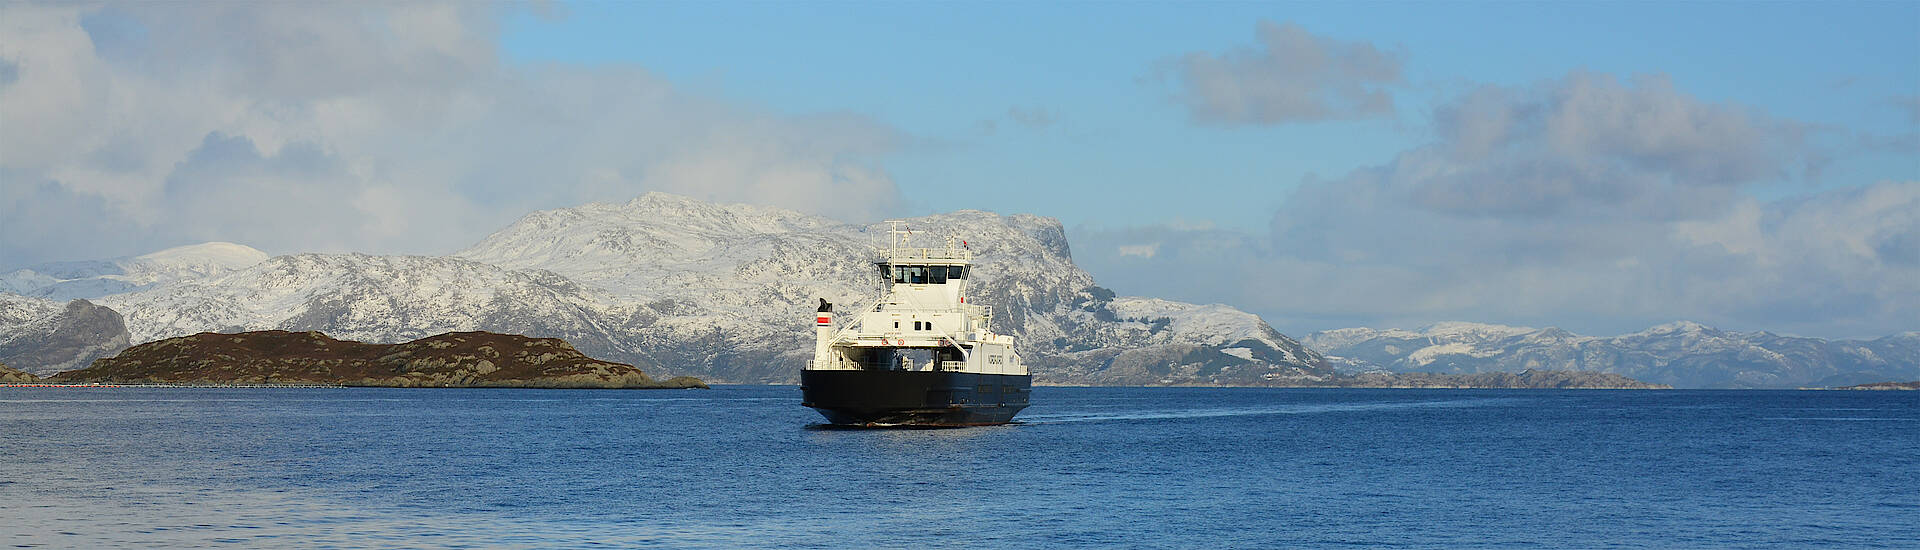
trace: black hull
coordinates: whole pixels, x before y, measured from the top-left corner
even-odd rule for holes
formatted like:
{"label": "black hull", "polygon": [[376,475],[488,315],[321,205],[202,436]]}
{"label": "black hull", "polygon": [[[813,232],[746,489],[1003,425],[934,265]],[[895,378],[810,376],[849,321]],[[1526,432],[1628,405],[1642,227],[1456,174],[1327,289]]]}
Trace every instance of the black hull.
{"label": "black hull", "polygon": [[802,370],[803,405],[817,409],[831,424],[859,426],[967,426],[1003,424],[1010,422],[1018,412],[1028,406],[1031,375],[1015,375],[883,370]]}

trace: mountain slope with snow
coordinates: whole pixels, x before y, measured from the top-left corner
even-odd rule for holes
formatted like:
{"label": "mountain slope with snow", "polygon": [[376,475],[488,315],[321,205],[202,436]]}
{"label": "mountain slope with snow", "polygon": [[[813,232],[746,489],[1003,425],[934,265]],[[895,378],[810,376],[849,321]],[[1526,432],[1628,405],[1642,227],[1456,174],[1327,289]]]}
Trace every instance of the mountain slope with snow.
{"label": "mountain slope with snow", "polygon": [[[123,313],[135,343],[204,331],[319,330],[337,338],[395,343],[447,331],[481,330],[563,338],[595,357],[634,364],[661,374],[688,374],[725,382],[790,382],[811,352],[813,300],[824,297],[850,312],[869,306],[881,289],[873,264],[886,234],[883,226],[848,224],[777,208],[704,202],[655,192],[623,204],[600,203],[532,213],[453,257],[309,254],[275,257],[243,267],[160,282],[96,300]],[[1056,383],[1257,384],[1281,380],[1322,379],[1331,374],[1317,355],[1253,316],[1230,308],[1113,296],[1073,263],[1063,228],[1051,218],[964,211],[906,220],[918,246],[943,247],[948,237],[960,239],[977,255],[971,283],[975,301],[994,306],[996,329],[1015,335],[1040,381]]]}
{"label": "mountain slope with snow", "polygon": [[1631,334],[1609,337],[1580,336],[1557,328],[1540,329],[1459,323],[1447,323],[1417,330],[1351,328],[1312,333],[1301,340],[1327,354],[1327,361],[1343,372],[1373,371],[1450,373],[1519,372],[1530,369],[1581,370],[1621,374],[1642,381],[1694,388],[1779,388],[1846,385],[1877,381],[1920,379],[1920,333],[1910,332],[1873,340],[1831,340],[1776,335],[1771,333],[1723,331],[1692,322],[1675,322]]}
{"label": "mountain slope with snow", "polygon": [[[721,380],[791,380],[793,369],[810,355],[810,333],[795,319],[810,319],[815,298],[825,298],[849,312],[869,306],[882,288],[873,266],[887,235],[885,226],[847,224],[779,209],[746,205],[720,205],[655,192],[623,204],[596,204],[532,214],[456,256],[505,267],[549,269],[663,317],[655,325],[632,329],[655,349],[686,350],[674,357],[654,357],[668,364],[707,364]],[[1114,297],[1073,263],[1063,227],[1048,217],[961,211],[906,220],[906,227],[916,232],[909,246],[942,247],[953,237],[976,255],[970,290],[976,301],[996,308],[995,326],[1020,338],[1022,349],[1041,381],[1114,384],[1114,355],[1137,348],[1181,347],[1171,366],[1185,366],[1187,372],[1146,380],[1129,375],[1129,381],[1220,384],[1261,382],[1267,374],[1325,373],[1318,356],[1253,316],[1219,305],[1191,312],[1181,308],[1161,308],[1159,317],[1186,319],[1202,313],[1213,313],[1213,323],[1184,323],[1170,329],[1145,319],[1124,319],[1108,310]],[[1222,351],[1248,338],[1227,335],[1255,336],[1242,356]],[[1214,363],[1238,363],[1241,371],[1222,375]],[[770,370],[753,362],[779,364]]]}

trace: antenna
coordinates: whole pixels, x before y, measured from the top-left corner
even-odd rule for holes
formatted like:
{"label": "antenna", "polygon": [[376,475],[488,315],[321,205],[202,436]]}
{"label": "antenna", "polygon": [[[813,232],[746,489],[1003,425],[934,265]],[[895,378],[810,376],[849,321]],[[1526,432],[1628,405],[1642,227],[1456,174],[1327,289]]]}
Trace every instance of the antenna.
{"label": "antenna", "polygon": [[892,219],[894,220],[884,220],[889,227],[889,256],[896,256],[899,250],[905,248],[911,236],[914,231],[907,227],[905,220]]}

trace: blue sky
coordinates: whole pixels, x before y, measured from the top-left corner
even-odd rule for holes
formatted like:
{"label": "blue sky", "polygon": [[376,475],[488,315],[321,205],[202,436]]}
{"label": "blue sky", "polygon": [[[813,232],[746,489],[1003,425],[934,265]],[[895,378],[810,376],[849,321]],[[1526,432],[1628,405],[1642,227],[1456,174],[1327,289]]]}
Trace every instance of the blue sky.
{"label": "blue sky", "polygon": [[[1920,15],[1911,3],[1711,3],[1060,3],[1044,5],[928,3],[598,3],[566,4],[556,13],[512,12],[507,19],[502,48],[511,63],[631,64],[709,93],[792,113],[854,112],[892,124],[928,143],[885,161],[917,214],[963,208],[1041,212],[1073,225],[1105,226],[1172,220],[1250,229],[1264,227],[1287,190],[1309,175],[1335,175],[1382,160],[1427,138],[1419,114],[1473,84],[1524,84],[1581,70],[1621,75],[1662,74],[1703,100],[1744,104],[1799,121],[1890,134],[1912,131],[1890,98],[1912,94],[1920,77]],[[1189,52],[1217,52],[1250,44],[1256,20],[1293,21],[1322,36],[1371,43],[1406,53],[1406,83],[1395,118],[1265,127],[1206,127],[1189,122],[1155,65]],[[1818,185],[1840,185],[1915,174],[1914,155],[1862,155],[1840,161]],[[1045,112],[1052,123],[1035,129],[1006,120],[1010,108]],[[1752,190],[1765,196],[1801,193],[1809,181],[1785,181]]]}
{"label": "blue sky", "polygon": [[1291,334],[1348,326],[1409,327],[1455,319],[1615,334],[1682,319],[1733,329],[1856,338],[1920,328],[1920,3],[1909,2],[897,3],[834,2],[338,3],[112,3],[0,5],[0,271],[55,261],[121,257],[202,241],[235,241],[273,253],[448,254],[530,212],[665,191],[716,201],[774,205],[855,222],[968,208],[1058,217],[1068,229],[1077,263],[1118,293],[1242,307]]}

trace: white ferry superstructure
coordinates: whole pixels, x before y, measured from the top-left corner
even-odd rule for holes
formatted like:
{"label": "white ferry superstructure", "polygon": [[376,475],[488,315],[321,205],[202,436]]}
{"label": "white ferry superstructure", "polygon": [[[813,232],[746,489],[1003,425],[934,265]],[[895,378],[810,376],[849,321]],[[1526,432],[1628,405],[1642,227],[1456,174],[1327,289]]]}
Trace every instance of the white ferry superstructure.
{"label": "white ferry superstructure", "polygon": [[877,303],[839,323],[831,304],[822,298],[815,315],[816,343],[813,357],[802,370],[803,405],[816,409],[833,424],[872,426],[957,426],[1005,424],[1028,405],[1032,379],[1014,347],[1014,338],[991,331],[992,309],[972,302],[967,293],[973,257],[965,242],[949,239],[943,248],[918,248],[907,246],[912,234],[900,221],[890,221],[889,245],[875,264],[886,288]]}

